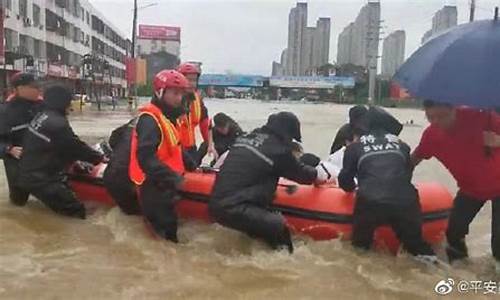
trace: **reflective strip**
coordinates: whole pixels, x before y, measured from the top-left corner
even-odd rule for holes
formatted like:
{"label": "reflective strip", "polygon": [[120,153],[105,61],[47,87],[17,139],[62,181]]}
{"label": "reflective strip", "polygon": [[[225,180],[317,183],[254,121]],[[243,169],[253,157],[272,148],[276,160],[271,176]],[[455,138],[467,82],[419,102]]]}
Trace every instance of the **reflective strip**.
{"label": "reflective strip", "polygon": [[167,131],[168,137],[169,135],[169,140],[171,144],[170,146],[173,147],[177,146],[179,143],[177,135],[175,133],[176,130],[173,124],[167,118],[162,115],[161,117],[165,125]]}
{"label": "reflective strip", "polygon": [[244,148],[252,152],[271,166],[274,166],[274,164],[273,160],[272,160],[261,152],[255,148],[249,145],[238,143],[240,144],[235,144],[234,143],[233,148],[240,147]]}
{"label": "reflective strip", "polygon": [[195,100],[192,105],[194,105],[194,110],[195,122],[198,123],[200,122],[201,116],[201,99],[198,93],[196,93],[195,96]]}
{"label": "reflective strip", "polygon": [[378,155],[389,154],[396,154],[400,156],[405,160],[408,159],[398,150],[382,150],[384,151],[380,151],[372,152],[368,153],[361,156],[358,162],[358,170],[363,160],[369,157]]}
{"label": "reflective strip", "polygon": [[35,135],[36,136],[40,138],[49,143],[51,142],[51,139],[45,135],[37,131],[33,128],[32,127],[28,127],[29,131]]}
{"label": "reflective strip", "polygon": [[11,130],[11,132],[17,131],[28,128],[29,126],[29,124],[27,123],[25,124],[24,124],[12,127]]}

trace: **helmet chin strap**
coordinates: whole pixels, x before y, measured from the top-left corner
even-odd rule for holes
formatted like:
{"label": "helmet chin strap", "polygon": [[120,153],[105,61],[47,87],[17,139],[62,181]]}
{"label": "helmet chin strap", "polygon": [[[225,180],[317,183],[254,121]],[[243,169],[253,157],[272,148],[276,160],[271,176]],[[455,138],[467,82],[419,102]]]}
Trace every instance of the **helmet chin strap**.
{"label": "helmet chin strap", "polygon": [[160,90],[156,92],[155,91],[155,96],[156,96],[158,100],[162,101],[162,100],[164,93],[164,91],[166,90],[162,89]]}

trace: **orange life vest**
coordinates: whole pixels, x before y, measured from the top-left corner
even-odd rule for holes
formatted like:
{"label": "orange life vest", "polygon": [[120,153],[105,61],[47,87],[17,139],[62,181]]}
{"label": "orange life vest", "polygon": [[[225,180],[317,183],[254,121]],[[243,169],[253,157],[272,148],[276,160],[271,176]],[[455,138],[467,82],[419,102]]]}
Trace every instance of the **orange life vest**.
{"label": "orange life vest", "polygon": [[180,133],[181,142],[182,146],[186,149],[197,145],[196,144],[195,128],[199,125],[202,120],[202,104],[201,95],[197,92],[195,92],[195,98],[190,105],[189,109],[189,113],[184,115],[180,118],[179,118],[177,126]]}
{"label": "orange life vest", "polygon": [[[152,104],[149,104],[139,109],[139,118],[143,115],[150,115],[156,122],[161,132],[161,141],[157,149],[156,154],[159,160],[176,172],[180,174],[184,173],[184,165],[182,155],[182,151],[179,134],[176,127],[167,119],[156,105]],[[129,173],[129,177],[135,184],[140,185],[145,181],[146,176],[139,164],[137,157],[137,147],[138,140],[135,128],[132,135]]]}

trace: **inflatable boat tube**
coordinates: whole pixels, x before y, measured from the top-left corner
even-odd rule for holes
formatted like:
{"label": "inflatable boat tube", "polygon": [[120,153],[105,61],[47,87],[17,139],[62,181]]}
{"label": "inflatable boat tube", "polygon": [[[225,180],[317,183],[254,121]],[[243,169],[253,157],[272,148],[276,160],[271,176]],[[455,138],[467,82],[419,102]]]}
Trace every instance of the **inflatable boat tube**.
{"label": "inflatable boat tube", "polygon": [[[346,193],[338,187],[320,187],[301,185],[285,180],[281,180],[271,209],[282,213],[285,217],[289,226],[294,233],[309,236],[316,240],[327,240],[339,238],[349,239],[352,231],[352,217],[355,201],[355,193]],[[425,240],[431,244],[437,244],[443,241],[450,211],[452,204],[452,196],[446,188],[436,183],[421,183],[416,185],[419,192],[423,223],[423,233]],[[179,218],[192,219],[213,222],[208,212],[207,206],[216,174],[199,171],[185,174],[185,181],[181,190],[181,198],[176,207]],[[111,206],[115,205],[113,200],[104,187],[102,180],[102,175],[105,164],[97,167],[88,175],[69,174],[70,184],[80,200],[96,202]],[[393,231],[388,226],[381,226],[375,233],[375,243],[378,248],[382,247],[394,253],[399,247],[399,243]]]}

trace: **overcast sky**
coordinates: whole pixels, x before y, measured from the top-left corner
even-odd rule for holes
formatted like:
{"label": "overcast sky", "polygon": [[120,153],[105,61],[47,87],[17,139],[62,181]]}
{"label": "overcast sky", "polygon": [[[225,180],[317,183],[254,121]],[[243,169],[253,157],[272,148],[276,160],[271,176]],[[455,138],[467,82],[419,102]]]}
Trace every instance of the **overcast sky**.
{"label": "overcast sky", "polygon": [[[281,52],[287,45],[288,13],[297,1],[290,0],[139,0],[139,7],[154,3],[159,5],[139,10],[138,24],[168,25],[181,27],[181,60],[202,61],[204,72],[213,73],[222,73],[229,71],[236,73],[270,75],[272,60],[279,61]],[[469,7],[470,0],[381,0],[382,14],[385,36],[396,29],[405,29],[407,34],[406,53],[407,57],[418,48],[422,35],[430,28],[433,14],[445,4],[457,5],[459,24],[468,21]],[[330,53],[330,61],[336,60],[338,34],[356,17],[360,9],[367,1],[363,0],[308,0],[309,5],[308,20],[310,26],[314,25],[318,17],[331,17],[332,23]],[[129,36],[131,36],[133,0],[90,0],[95,7],[103,12],[107,19]],[[500,6],[500,0],[477,0],[476,19],[493,18],[494,6]]]}

